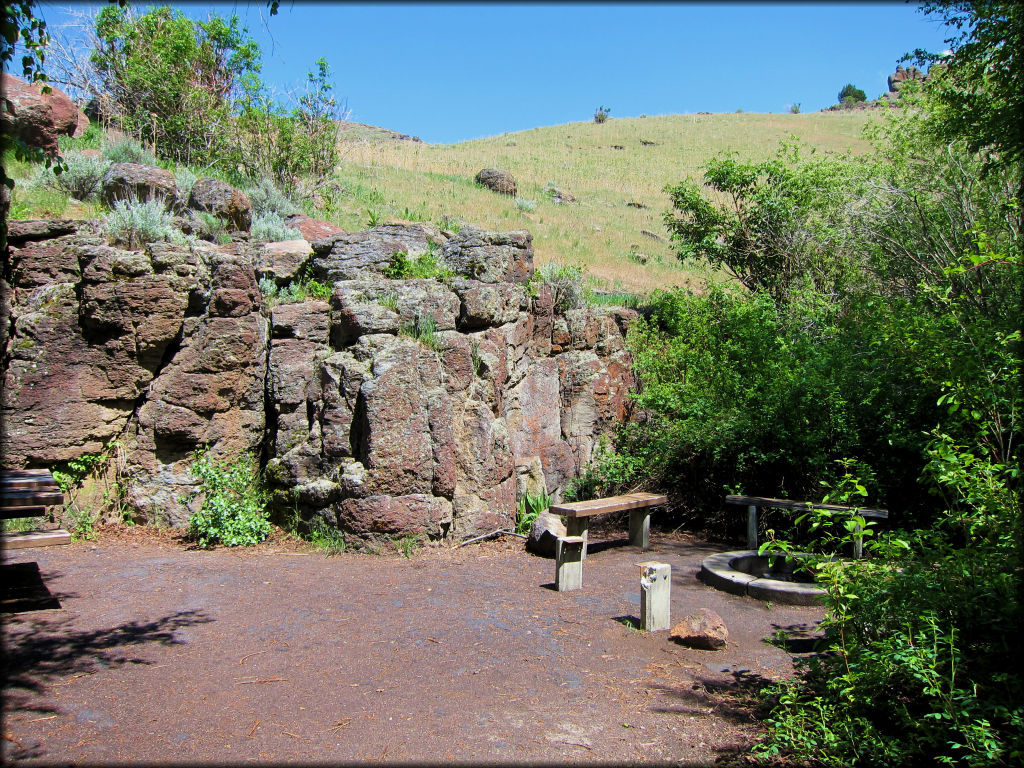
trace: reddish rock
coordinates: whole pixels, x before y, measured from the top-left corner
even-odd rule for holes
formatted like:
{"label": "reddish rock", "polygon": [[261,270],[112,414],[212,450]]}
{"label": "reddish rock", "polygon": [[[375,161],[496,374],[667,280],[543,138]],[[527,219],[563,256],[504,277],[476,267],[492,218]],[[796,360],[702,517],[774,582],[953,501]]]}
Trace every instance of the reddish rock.
{"label": "reddish rock", "polygon": [[299,231],[303,239],[311,243],[320,239],[339,234],[346,234],[346,230],[329,222],[311,217],[302,213],[295,213],[285,218],[285,224],[289,227]]}
{"label": "reddish rock", "polygon": [[338,504],[338,520],[357,534],[373,534],[396,535],[422,534],[437,536],[452,520],[452,503],[446,499],[423,494],[408,494],[400,496],[373,496],[362,499],[345,499]]}
{"label": "reddish rock", "polygon": [[3,107],[0,111],[0,126],[5,133],[23,141],[30,146],[38,147],[50,154],[56,154],[59,150],[57,137],[61,135],[80,136],[88,125],[88,119],[67,95],[53,86],[48,94],[42,93],[43,83],[29,83],[4,71],[2,78]]}
{"label": "reddish rock", "polygon": [[705,609],[699,613],[688,615],[671,629],[669,638],[679,643],[695,648],[709,650],[718,650],[726,647],[728,640],[728,630],[722,618],[713,611]]}

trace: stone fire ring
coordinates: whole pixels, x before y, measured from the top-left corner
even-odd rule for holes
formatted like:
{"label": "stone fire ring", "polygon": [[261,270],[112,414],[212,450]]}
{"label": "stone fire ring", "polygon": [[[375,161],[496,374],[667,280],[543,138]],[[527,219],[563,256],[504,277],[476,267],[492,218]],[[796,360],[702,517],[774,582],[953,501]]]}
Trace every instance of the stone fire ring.
{"label": "stone fire ring", "polygon": [[704,559],[698,577],[706,584],[722,591],[738,595],[745,595],[766,601],[796,605],[815,605],[820,603],[825,591],[817,585],[791,582],[759,577],[733,569],[730,563],[739,557],[759,556],[758,550],[738,550],[711,555]]}

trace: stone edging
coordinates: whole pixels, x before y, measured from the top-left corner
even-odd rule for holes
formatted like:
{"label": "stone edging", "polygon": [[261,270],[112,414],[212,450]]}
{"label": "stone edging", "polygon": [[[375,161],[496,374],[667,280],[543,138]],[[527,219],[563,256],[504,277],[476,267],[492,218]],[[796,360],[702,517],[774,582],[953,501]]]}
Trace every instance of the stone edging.
{"label": "stone edging", "polygon": [[760,553],[755,550],[738,550],[711,555],[704,559],[698,577],[706,584],[722,591],[738,595],[747,595],[761,600],[796,605],[815,605],[821,602],[825,590],[815,585],[803,584],[758,577],[735,570],[730,565],[734,559],[746,556],[756,556]]}

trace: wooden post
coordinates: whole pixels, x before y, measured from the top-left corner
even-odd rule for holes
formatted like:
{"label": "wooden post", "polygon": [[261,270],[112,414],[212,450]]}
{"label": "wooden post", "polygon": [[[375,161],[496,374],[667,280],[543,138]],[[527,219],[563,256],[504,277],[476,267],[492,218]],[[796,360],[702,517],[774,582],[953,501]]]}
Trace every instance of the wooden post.
{"label": "wooden post", "polygon": [[582,589],[582,568],[583,554],[586,541],[584,537],[576,536],[568,536],[564,537],[558,537],[556,545],[556,587],[558,591],[567,591]]}
{"label": "wooden post", "polygon": [[643,550],[649,549],[650,512],[648,508],[635,508],[630,510],[629,525],[629,537],[631,544],[637,545]]}
{"label": "wooden post", "polygon": [[589,522],[589,517],[566,517],[566,529],[568,537],[582,537],[583,543],[581,560],[585,560],[586,556]]}
{"label": "wooden post", "polygon": [[642,567],[641,576],[641,625],[644,630],[650,632],[670,629],[670,610],[671,568],[669,564],[652,561],[638,564]]}
{"label": "wooden post", "polygon": [[747,536],[747,548],[750,550],[757,550],[758,546],[758,514],[756,505],[748,505]]}
{"label": "wooden post", "polygon": [[858,522],[853,531],[854,536],[853,541],[853,559],[859,559],[863,557],[863,538],[862,534],[863,528]]}

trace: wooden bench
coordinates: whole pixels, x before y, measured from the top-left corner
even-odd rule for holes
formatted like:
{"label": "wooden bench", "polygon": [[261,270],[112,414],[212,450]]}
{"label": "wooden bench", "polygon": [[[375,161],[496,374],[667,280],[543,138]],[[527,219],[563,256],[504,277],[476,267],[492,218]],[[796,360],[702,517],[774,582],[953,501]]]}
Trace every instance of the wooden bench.
{"label": "wooden bench", "polygon": [[[7,519],[44,516],[50,507],[64,503],[64,497],[51,473],[47,470],[0,470],[0,518]],[[20,548],[68,544],[71,540],[70,534],[65,530],[59,528],[55,530],[37,530],[19,533],[3,533],[2,538],[3,548]]]}
{"label": "wooden bench", "polygon": [[[805,502],[783,499],[734,495],[728,495],[725,499],[727,504],[748,506],[747,549],[757,550],[758,508],[777,508],[793,510],[807,510],[812,507],[831,511],[848,512],[853,516],[884,519],[888,518],[888,511],[884,509],[861,508],[821,503]],[[858,536],[853,541],[853,557],[860,558],[863,553],[863,538]],[[860,532],[859,524],[854,533]]]}
{"label": "wooden bench", "polygon": [[668,496],[650,493],[634,493],[614,497],[554,505],[549,508],[550,513],[566,517],[567,536],[578,536],[584,538],[582,556],[585,558],[590,516],[601,514],[629,510],[629,541],[643,549],[649,548],[649,532],[651,507],[667,504]]}

